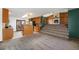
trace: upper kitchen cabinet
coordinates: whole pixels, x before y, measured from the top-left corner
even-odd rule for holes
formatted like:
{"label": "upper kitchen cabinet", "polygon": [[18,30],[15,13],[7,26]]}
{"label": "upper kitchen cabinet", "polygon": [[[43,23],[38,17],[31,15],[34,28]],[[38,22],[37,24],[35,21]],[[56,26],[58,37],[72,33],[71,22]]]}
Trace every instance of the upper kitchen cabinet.
{"label": "upper kitchen cabinet", "polygon": [[3,8],[2,11],[2,22],[5,23],[9,20],[9,10],[7,8]]}

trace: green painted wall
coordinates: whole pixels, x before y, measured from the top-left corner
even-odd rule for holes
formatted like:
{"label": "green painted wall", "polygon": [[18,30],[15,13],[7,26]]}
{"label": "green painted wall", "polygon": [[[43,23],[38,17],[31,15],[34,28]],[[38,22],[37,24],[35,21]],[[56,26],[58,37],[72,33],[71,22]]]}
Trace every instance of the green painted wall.
{"label": "green painted wall", "polygon": [[79,38],[79,9],[72,9],[74,10],[69,10],[68,15],[68,25],[69,37],[72,38]]}
{"label": "green painted wall", "polygon": [[41,27],[44,27],[46,24],[46,17],[41,16]]}

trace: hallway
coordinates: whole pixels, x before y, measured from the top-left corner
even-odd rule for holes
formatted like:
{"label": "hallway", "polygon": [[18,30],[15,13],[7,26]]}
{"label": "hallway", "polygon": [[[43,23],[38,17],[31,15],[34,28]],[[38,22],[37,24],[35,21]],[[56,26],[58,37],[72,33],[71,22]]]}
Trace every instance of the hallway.
{"label": "hallway", "polygon": [[63,38],[59,38],[51,36],[44,34],[38,33],[33,34],[32,36],[28,37],[24,37],[16,39],[14,39],[8,42],[4,42],[2,45],[2,46],[4,49],[5,50],[78,50],[79,48],[79,44],[73,41],[66,40]]}

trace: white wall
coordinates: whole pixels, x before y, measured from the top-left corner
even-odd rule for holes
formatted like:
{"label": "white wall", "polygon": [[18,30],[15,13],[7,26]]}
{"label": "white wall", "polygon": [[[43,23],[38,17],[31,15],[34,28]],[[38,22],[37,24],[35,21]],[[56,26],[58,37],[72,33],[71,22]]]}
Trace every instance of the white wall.
{"label": "white wall", "polygon": [[10,16],[9,19],[10,23],[9,21],[9,25],[11,25],[12,26],[14,31],[16,31],[16,17]]}
{"label": "white wall", "polygon": [[0,41],[2,41],[2,9],[0,7]]}

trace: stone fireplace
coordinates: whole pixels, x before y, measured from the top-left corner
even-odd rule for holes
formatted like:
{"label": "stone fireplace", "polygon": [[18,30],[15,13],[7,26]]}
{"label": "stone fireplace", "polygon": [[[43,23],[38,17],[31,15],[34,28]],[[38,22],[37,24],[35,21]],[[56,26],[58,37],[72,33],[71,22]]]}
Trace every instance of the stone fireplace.
{"label": "stone fireplace", "polygon": [[53,24],[60,24],[60,19],[53,19]]}
{"label": "stone fireplace", "polygon": [[53,24],[60,24],[60,20],[59,13],[55,14],[54,15]]}

